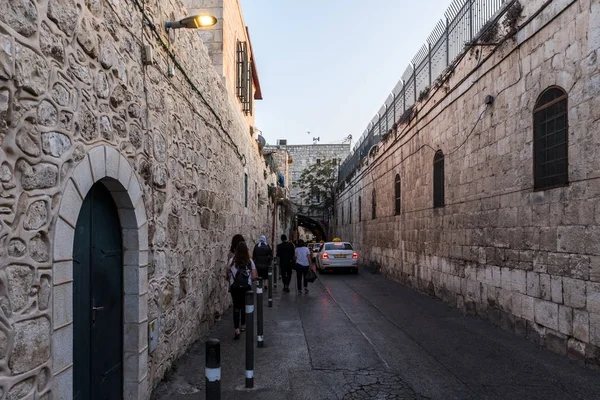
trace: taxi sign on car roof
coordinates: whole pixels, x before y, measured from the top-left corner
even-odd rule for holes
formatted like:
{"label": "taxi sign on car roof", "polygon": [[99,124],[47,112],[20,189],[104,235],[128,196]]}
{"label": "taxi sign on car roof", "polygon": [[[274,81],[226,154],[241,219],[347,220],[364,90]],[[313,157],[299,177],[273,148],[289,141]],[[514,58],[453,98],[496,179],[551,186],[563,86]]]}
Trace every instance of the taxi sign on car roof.
{"label": "taxi sign on car roof", "polygon": [[341,242],[341,239],[339,238],[335,238],[331,241],[336,242]]}

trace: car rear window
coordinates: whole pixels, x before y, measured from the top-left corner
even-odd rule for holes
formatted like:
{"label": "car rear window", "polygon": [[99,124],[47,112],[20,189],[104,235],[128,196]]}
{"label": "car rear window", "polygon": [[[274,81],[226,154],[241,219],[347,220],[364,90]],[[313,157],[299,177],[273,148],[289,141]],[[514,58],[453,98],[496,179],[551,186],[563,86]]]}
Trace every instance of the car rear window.
{"label": "car rear window", "polygon": [[325,246],[324,250],[353,250],[352,245],[349,243],[326,243]]}

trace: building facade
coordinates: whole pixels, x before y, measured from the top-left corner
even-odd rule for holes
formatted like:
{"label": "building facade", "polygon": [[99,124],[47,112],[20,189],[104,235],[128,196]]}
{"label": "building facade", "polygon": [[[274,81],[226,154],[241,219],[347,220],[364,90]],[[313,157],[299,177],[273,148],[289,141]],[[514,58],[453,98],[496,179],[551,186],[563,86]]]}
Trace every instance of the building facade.
{"label": "building facade", "polygon": [[594,1],[533,0],[521,3],[510,2],[501,10],[493,32],[477,37],[479,45],[468,48],[432,87],[422,94],[411,109],[362,158],[357,169],[341,181],[336,210],[339,217],[336,234],[356,244],[363,263],[378,266],[384,274],[437,297],[551,349],[600,368],[600,159],[598,155],[600,122],[600,3]]}
{"label": "building facade", "polygon": [[254,128],[255,112],[255,100],[262,100],[262,96],[255,58],[251,43],[249,29],[245,24],[239,0],[183,0],[184,4],[191,14],[207,13],[216,17],[218,21],[215,26],[199,31],[198,34],[208,49],[209,55],[216,70],[222,77],[231,98],[231,102],[242,111],[249,126]]}
{"label": "building facade", "polygon": [[[90,391],[103,398],[149,399],[152,387],[159,382],[168,368],[228,307],[230,302],[223,276],[228,245],[233,235],[242,232],[251,246],[272,227],[272,202],[268,187],[277,183],[249,130],[247,115],[231,104],[229,91],[212,65],[208,51],[194,30],[171,31],[169,41],[164,30],[165,15],[172,21],[190,15],[178,2],[146,3],[145,8],[135,1],[50,0],[27,3],[27,9],[12,1],[4,2],[0,16],[0,323],[0,397],[11,399],[55,399],[90,398]],[[171,58],[162,46],[170,48]]]}
{"label": "building facade", "polygon": [[290,196],[291,200],[300,204],[299,192],[300,190],[294,183],[299,179],[303,171],[310,166],[328,160],[335,160],[338,165],[347,157],[351,149],[351,143],[343,144],[323,144],[301,145],[278,145],[277,148],[284,149],[288,152],[291,162],[289,170],[290,178]]}

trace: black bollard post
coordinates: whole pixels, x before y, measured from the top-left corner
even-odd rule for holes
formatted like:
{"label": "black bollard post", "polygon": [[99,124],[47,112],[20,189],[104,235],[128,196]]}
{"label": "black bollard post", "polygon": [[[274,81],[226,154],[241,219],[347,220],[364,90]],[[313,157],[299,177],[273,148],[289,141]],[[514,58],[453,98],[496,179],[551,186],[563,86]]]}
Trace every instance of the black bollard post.
{"label": "black bollard post", "polygon": [[277,258],[274,258],[273,263],[273,280],[274,278],[273,286],[276,290],[277,288],[277,278],[278,272],[277,274],[278,266]]}
{"label": "black bollard post", "polygon": [[271,266],[269,266],[268,273],[268,307],[272,307],[273,302],[272,298],[273,282],[273,273],[272,271],[273,267]]}
{"label": "black bollard post", "polygon": [[206,400],[221,400],[221,379],[220,356],[220,342],[216,339],[207,339],[205,346],[205,374],[206,396]]}
{"label": "black bollard post", "polygon": [[257,348],[264,348],[263,329],[263,280],[259,279],[258,283],[256,301],[257,328]]}
{"label": "black bollard post", "polygon": [[245,310],[246,312],[246,356],[245,387],[250,389],[254,387],[254,373],[253,369],[254,365],[254,293],[251,291],[247,291],[246,296]]}

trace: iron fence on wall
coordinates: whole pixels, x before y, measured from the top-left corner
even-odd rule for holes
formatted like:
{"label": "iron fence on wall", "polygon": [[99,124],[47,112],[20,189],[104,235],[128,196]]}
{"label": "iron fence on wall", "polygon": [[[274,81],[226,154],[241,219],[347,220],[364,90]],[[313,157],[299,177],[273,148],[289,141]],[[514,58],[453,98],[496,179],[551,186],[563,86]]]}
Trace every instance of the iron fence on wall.
{"label": "iron fence on wall", "polygon": [[426,42],[417,53],[387,100],[370,123],[349,155],[340,166],[338,179],[340,183],[347,179],[358,167],[362,159],[367,156],[370,149],[381,141],[381,136],[389,131],[395,123],[399,122],[404,113],[417,102],[420,94],[430,88],[434,80],[441,75],[444,71],[463,51],[467,45],[473,41],[484,28],[488,22],[498,18],[509,0],[453,0],[443,18],[435,27]]}

